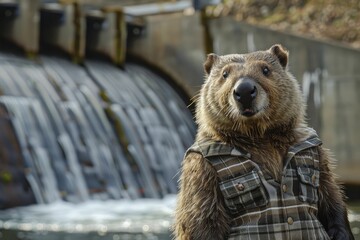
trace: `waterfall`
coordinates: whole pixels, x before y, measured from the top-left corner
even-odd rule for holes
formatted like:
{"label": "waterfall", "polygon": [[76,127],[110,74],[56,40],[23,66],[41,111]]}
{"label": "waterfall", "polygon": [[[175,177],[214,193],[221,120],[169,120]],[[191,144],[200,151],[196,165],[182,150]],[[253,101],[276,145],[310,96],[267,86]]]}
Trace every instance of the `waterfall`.
{"label": "waterfall", "polygon": [[0,199],[0,208],[6,208],[14,205],[12,196],[5,184],[29,186],[26,191],[16,187],[17,194],[23,195],[24,202],[16,202],[17,206],[34,202],[41,203],[49,203],[63,200],[75,203],[93,199],[116,199],[159,198],[177,191],[177,175],[184,152],[193,140],[195,129],[191,114],[180,97],[165,80],[140,65],[129,63],[122,69],[105,62],[88,60],[82,67],[59,57],[49,56],[40,56],[36,62],[9,54],[1,53],[0,60],[0,117],[2,132],[0,141],[7,143],[0,146],[1,158],[1,177],[9,180],[0,182],[0,191],[4,191],[4,195]]}

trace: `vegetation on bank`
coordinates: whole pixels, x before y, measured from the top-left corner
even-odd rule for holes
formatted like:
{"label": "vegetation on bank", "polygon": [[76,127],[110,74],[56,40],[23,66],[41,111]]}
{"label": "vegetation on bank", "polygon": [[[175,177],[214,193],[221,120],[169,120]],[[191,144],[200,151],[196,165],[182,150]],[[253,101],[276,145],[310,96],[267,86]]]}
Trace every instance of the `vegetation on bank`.
{"label": "vegetation on bank", "polygon": [[267,0],[224,0],[222,4],[208,9],[209,13],[215,17],[222,16],[232,15],[238,20],[251,24],[269,27],[276,30],[285,31],[296,34],[327,40],[331,40],[343,43],[355,48],[360,49],[360,0]]}

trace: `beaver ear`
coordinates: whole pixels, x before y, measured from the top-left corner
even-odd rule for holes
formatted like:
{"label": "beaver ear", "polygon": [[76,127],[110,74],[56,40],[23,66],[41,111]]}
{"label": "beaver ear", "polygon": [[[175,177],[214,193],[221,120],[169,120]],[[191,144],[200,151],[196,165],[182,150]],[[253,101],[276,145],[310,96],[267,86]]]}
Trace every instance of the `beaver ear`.
{"label": "beaver ear", "polygon": [[207,58],[203,66],[204,66],[204,69],[207,74],[210,74],[212,68],[215,62],[217,62],[219,58],[219,56],[213,53],[209,53],[211,54],[208,54]]}
{"label": "beaver ear", "polygon": [[286,67],[288,62],[288,58],[289,54],[287,50],[281,45],[279,44],[275,44],[277,45],[273,45],[268,51],[273,54],[277,57],[281,65],[285,70]]}

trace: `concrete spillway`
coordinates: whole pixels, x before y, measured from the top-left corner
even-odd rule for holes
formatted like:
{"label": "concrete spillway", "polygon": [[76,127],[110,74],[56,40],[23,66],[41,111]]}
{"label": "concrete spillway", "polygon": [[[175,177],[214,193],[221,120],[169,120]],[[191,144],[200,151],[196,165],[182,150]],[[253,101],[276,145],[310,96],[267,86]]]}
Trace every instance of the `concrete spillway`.
{"label": "concrete spillway", "polygon": [[1,159],[0,208],[37,203],[49,203],[61,200],[76,202],[97,199],[103,200],[114,199],[159,198],[177,191],[177,175],[184,152],[193,139],[195,128],[191,115],[181,98],[163,79],[141,66],[134,64],[127,64],[123,70],[104,62],[88,61],[82,67],[60,58],[43,56],[36,62],[5,54],[0,54],[0,142]]}

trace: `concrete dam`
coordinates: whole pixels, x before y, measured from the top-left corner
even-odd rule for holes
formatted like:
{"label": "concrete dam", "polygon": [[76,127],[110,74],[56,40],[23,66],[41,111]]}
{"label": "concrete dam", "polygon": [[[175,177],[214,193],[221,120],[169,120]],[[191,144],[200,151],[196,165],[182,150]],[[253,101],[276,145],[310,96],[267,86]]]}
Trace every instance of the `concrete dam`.
{"label": "concrete dam", "polygon": [[[142,1],[88,0],[70,1],[42,0],[15,0],[0,2],[0,232],[0,239],[12,240],[25,239],[40,240],[75,239],[79,240],[106,239],[168,239],[176,197],[179,171],[184,153],[193,141],[197,129],[188,106],[203,82],[203,62],[207,53],[214,52],[218,54],[239,53],[265,49],[275,43],[281,43],[290,50],[290,70],[300,82],[308,107],[308,124],[316,129],[327,147],[333,150],[338,160],[336,171],[341,181],[352,187],[356,196],[360,182],[360,153],[358,145],[360,141],[360,129],[357,122],[360,117],[359,99],[360,79],[357,72],[360,52],[340,45],[272,31],[238,22],[231,17],[216,18],[204,12],[205,6],[194,6],[191,1]],[[352,211],[350,219],[359,228],[360,216]]]}
{"label": "concrete dam", "polygon": [[55,1],[16,1],[0,4],[0,8],[4,13],[1,20],[2,34],[2,50],[0,54],[1,92],[0,98],[2,130],[1,159],[0,209],[36,203],[49,203],[61,200],[77,203],[92,199],[119,199],[160,198],[177,192],[177,174],[184,153],[196,134],[191,112],[187,109],[184,91],[174,89],[167,80],[143,66],[130,61],[125,61],[127,39],[126,35],[134,26],[132,20],[126,20],[126,16],[122,9],[110,11],[100,11],[96,4],[80,5],[76,2],[62,4]]}

